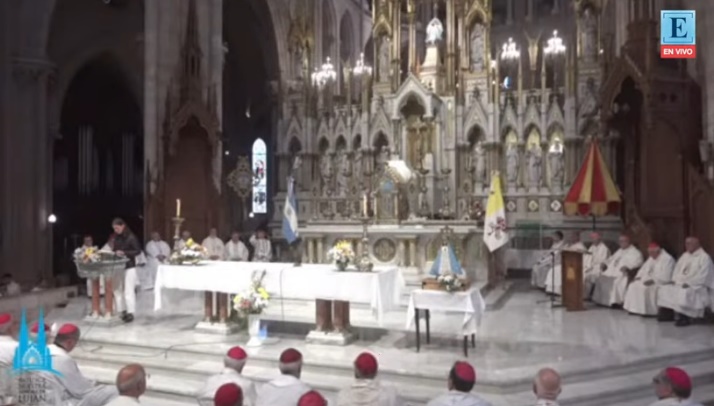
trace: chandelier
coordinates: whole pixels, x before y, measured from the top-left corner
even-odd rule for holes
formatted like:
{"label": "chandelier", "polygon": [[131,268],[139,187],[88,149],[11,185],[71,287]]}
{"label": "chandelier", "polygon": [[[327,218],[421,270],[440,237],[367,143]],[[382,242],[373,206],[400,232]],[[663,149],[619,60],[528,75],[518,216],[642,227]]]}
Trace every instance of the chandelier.
{"label": "chandelier", "polygon": [[551,38],[547,40],[547,44],[544,50],[544,54],[554,56],[559,55],[564,53],[567,47],[563,43],[562,38],[558,37],[558,33],[556,29]]}
{"label": "chandelier", "polygon": [[334,66],[331,62],[331,60],[328,56],[325,63],[323,63],[320,69],[315,71],[312,75],[312,84],[319,87],[323,87],[329,83],[336,80],[337,76]]}
{"label": "chandelier", "polygon": [[364,59],[364,53],[360,53],[360,57],[355,66],[353,69],[353,74],[356,76],[363,76],[361,75],[371,76],[372,74],[372,67],[367,64]]}
{"label": "chandelier", "polygon": [[520,58],[520,51],[517,47],[517,44],[510,37],[507,42],[503,44],[501,54],[501,59],[510,60],[514,60]]}

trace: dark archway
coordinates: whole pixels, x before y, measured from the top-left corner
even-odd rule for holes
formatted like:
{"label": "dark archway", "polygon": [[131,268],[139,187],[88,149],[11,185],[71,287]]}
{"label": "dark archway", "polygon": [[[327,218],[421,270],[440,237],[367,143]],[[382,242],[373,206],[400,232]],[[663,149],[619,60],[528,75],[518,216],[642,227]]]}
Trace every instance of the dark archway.
{"label": "dark archway", "polygon": [[[228,47],[223,76],[223,127],[226,155],[224,159],[224,173],[234,170],[238,156],[250,156],[255,141],[260,138],[267,144],[267,213],[257,213],[247,219],[243,217],[242,203],[228,187],[227,214],[232,227],[253,228],[265,225],[270,218],[273,208],[272,200],[277,186],[277,160],[275,159],[278,105],[277,92],[279,80],[279,70],[277,44],[270,12],[266,2],[261,0],[224,1],[224,37]],[[247,213],[251,212],[251,202],[245,202],[249,205]]]}
{"label": "dark archway", "polygon": [[110,232],[110,224],[113,217],[122,216],[136,233],[142,232],[143,193],[143,152],[142,113],[138,102],[132,93],[125,74],[118,68],[119,62],[109,54],[104,54],[92,60],[77,72],[70,85],[62,103],[60,123],[61,138],[54,143],[54,168],[53,191],[54,211],[59,220],[54,230],[55,270],[63,263],[68,251],[81,244],[81,235],[91,234],[98,244],[102,244]]}

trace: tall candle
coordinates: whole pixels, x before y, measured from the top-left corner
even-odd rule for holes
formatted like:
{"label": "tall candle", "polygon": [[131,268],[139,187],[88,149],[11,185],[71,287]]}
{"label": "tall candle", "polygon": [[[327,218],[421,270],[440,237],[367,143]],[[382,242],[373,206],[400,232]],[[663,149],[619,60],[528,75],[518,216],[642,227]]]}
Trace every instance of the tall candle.
{"label": "tall candle", "polygon": [[364,217],[368,217],[368,201],[367,194],[366,192],[363,196],[363,213]]}
{"label": "tall candle", "polygon": [[178,199],[176,201],[176,217],[179,218],[180,218],[181,212],[181,201],[182,200]]}

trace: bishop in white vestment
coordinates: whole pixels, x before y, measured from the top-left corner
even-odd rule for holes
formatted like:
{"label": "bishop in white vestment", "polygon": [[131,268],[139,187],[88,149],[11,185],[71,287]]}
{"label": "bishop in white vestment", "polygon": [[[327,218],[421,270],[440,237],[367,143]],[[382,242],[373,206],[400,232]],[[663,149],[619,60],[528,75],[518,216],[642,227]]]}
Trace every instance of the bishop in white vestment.
{"label": "bishop in white vestment", "polygon": [[259,389],[257,395],[256,406],[295,406],[301,396],[310,391],[310,387],[300,380],[302,364],[302,354],[294,349],[290,348],[283,351],[280,357],[279,367],[281,374],[278,378],[272,380],[262,385]]}
{"label": "bishop in white vestment", "polygon": [[224,255],[225,247],[223,241],[218,237],[217,228],[210,228],[209,236],[204,239],[201,245],[207,250],[209,259],[215,261],[219,261],[224,259]]}
{"label": "bishop in white vestment", "polygon": [[699,318],[703,317],[705,309],[711,305],[710,292],[714,291],[714,265],[710,256],[701,248],[699,240],[694,237],[688,237],[685,242],[686,251],[677,261],[671,283],[660,288],[658,292],[657,303],[659,307],[672,310],[678,315],[677,326],[685,326],[690,324],[690,318]]}
{"label": "bishop in white vestment", "polygon": [[563,233],[557,230],[553,235],[553,243],[549,251],[543,256],[538,261],[532,268],[531,281],[532,286],[539,288],[545,288],[547,276],[549,272],[560,260],[560,251],[564,248],[565,244],[563,240]]}
{"label": "bishop in white vestment", "polygon": [[147,263],[144,272],[142,273],[144,277],[142,278],[141,285],[146,289],[153,289],[154,286],[159,265],[167,262],[171,254],[171,249],[167,242],[163,241],[158,232],[152,232],[150,241],[146,245],[146,251]]}
{"label": "bishop in white vestment", "polygon": [[254,248],[253,261],[258,262],[270,262],[272,258],[272,246],[267,234],[264,230],[259,230],[255,235],[251,236],[249,241]]}
{"label": "bishop in white vestment", "polygon": [[64,390],[62,396],[63,406],[91,406],[104,405],[108,403],[119,395],[117,388],[113,386],[99,385],[83,376],[74,360],[69,354],[74,349],[78,342],[80,334],[79,328],[71,324],[65,324],[59,330],[55,339],[55,344],[49,346],[53,369],[61,374],[57,378]]}
{"label": "bishop in white vestment", "polygon": [[[561,252],[557,252],[555,266],[549,270],[546,279],[546,292],[558,295],[562,295],[562,261]],[[572,251],[584,253],[588,251],[585,246],[580,240],[580,232],[573,232],[568,242],[564,246],[562,250]],[[583,254],[583,258],[587,255]]]}
{"label": "bishop in white vestment", "polygon": [[377,379],[378,365],[376,357],[370,353],[364,352],[359,355],[354,362],[355,372],[355,380],[350,387],[343,389],[338,393],[337,406],[403,406],[404,403],[394,388],[383,384]]}
{"label": "bishop in white vestment", "polygon": [[488,402],[476,395],[471,393],[471,391],[475,385],[476,375],[474,368],[467,362],[459,361],[452,368],[449,374],[448,386],[449,392],[434,399],[427,403],[427,406],[492,406]]}
{"label": "bishop in white vestment", "polygon": [[675,265],[675,260],[670,254],[655,243],[651,243],[648,248],[649,258],[645,262],[638,272],[633,282],[628,286],[623,308],[630,313],[646,316],[655,316],[658,314],[657,299],[657,293],[660,286],[670,283]]}
{"label": "bishop in white vestment", "polygon": [[594,231],[591,235],[592,242],[588,250],[588,256],[587,254],[583,256],[583,272],[584,294],[586,298],[590,298],[595,283],[602,271],[602,264],[605,263],[610,256],[611,252],[607,245],[602,242],[600,234]]}
{"label": "bishop in white vestment", "polygon": [[692,391],[692,382],[687,372],[679,368],[673,367],[668,367],[661,371],[653,380],[655,390],[655,394],[659,400],[649,405],[652,406],[703,406],[696,402],[691,399]]}
{"label": "bishop in white vestment", "polygon": [[204,386],[199,392],[197,397],[199,405],[204,406],[210,406],[214,405],[214,396],[217,390],[226,383],[234,383],[241,388],[243,396],[243,406],[254,406],[256,399],[255,384],[250,380],[241,374],[247,360],[247,353],[240,347],[237,346],[230,349],[224,358],[224,370],[220,373],[209,377]]}
{"label": "bishop in white vestment", "polygon": [[228,261],[249,261],[249,251],[245,244],[240,240],[240,234],[237,232],[233,232],[230,240],[226,243],[225,248],[225,259]]}
{"label": "bishop in white vestment", "polygon": [[593,295],[593,302],[604,306],[623,305],[628,283],[628,271],[639,268],[643,262],[643,257],[641,252],[636,247],[632,245],[629,237],[625,235],[621,235],[619,239],[619,244],[620,248],[600,268],[604,268],[604,272],[597,278]]}

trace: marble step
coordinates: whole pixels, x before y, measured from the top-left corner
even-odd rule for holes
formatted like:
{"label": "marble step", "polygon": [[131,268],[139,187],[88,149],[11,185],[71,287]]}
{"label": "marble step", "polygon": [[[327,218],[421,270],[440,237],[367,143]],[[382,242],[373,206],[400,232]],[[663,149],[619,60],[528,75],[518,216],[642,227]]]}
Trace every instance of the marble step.
{"label": "marble step", "polygon": [[[100,349],[92,351],[78,349],[74,355],[85,373],[103,382],[113,382],[115,372],[123,365],[130,362],[138,362],[144,364],[152,377],[149,385],[153,393],[173,399],[190,398],[207,376],[221,369],[221,355],[173,350],[166,359],[161,357],[162,350],[143,347],[103,345]],[[666,363],[655,365],[643,365],[600,371],[599,375],[585,376],[571,375],[564,377],[566,384],[561,400],[561,405],[592,406],[628,401],[648,404],[652,397],[651,379]],[[396,387],[411,404],[418,405],[441,393],[445,384],[443,375],[428,377],[409,371],[381,371],[380,378]],[[352,381],[351,367],[348,363],[341,368],[308,363],[305,367],[303,379],[329,397]],[[533,400],[529,381],[510,388],[497,388],[477,384],[477,390],[496,405],[525,405]],[[714,363],[710,355],[692,362],[677,362],[692,374],[698,393],[707,393],[714,382]],[[253,356],[244,373],[260,383],[276,376],[277,366],[274,360]]]}

